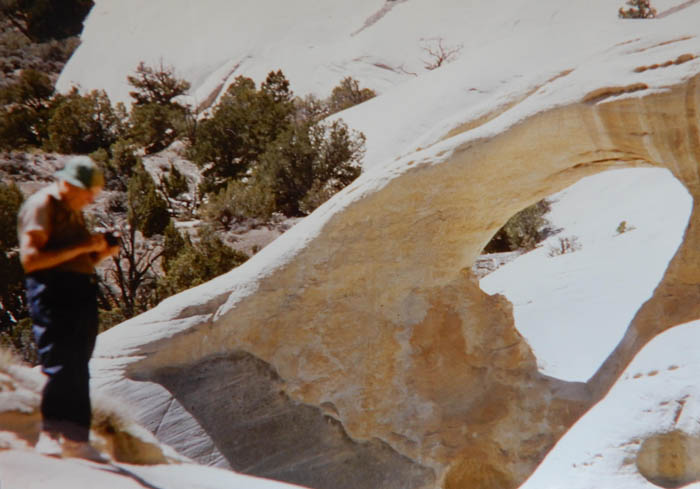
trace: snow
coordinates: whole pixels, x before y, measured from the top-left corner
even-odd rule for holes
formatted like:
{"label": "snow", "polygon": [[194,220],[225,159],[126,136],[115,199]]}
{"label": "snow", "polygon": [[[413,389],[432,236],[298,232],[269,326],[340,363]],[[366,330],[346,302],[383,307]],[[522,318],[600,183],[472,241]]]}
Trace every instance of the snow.
{"label": "snow", "polygon": [[76,481],[80,481],[78,487],[121,489],[165,488],[172,489],[292,489],[300,486],[243,475],[226,470],[186,463],[174,465],[158,465],[152,466],[117,464],[118,463],[98,464],[78,459],[59,459],[40,455],[30,450],[0,450],[0,484],[3,489],[72,489],[76,487]]}
{"label": "snow", "polygon": [[[550,197],[552,209],[547,217],[555,229],[563,229],[536,249],[505,265],[481,280],[480,285],[488,294],[501,293],[513,303],[516,326],[533,349],[541,372],[568,381],[587,381],[617,344],[639,307],[650,297],[681,241],[690,216],[692,198],[684,187],[666,169],[642,168],[610,171],[583,179],[571,187]],[[576,237],[581,248],[574,252],[550,257],[562,237]],[[617,228],[625,220],[630,231],[618,234]]]}
{"label": "snow", "polygon": [[[673,328],[658,336],[638,354],[603,401],[596,405],[563,437],[521,489],[598,489],[603,488],[634,489],[650,489],[658,487],[648,481],[635,469],[634,460],[640,441],[651,434],[678,429],[695,436],[700,431],[699,416],[700,389],[697,380],[700,369],[700,358],[697,353],[697,346],[700,342],[700,320]],[[700,483],[694,483],[683,487],[698,488]],[[684,404],[678,404],[681,399],[685,400]]]}

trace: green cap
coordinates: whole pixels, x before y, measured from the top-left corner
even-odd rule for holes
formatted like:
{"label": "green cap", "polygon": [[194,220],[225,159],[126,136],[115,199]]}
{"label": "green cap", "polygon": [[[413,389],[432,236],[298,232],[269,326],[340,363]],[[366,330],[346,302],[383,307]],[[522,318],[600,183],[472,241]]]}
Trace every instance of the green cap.
{"label": "green cap", "polygon": [[78,187],[89,189],[95,187],[102,187],[104,184],[104,177],[102,172],[90,157],[86,156],[77,156],[70,159],[62,169],[55,173],[56,177]]}

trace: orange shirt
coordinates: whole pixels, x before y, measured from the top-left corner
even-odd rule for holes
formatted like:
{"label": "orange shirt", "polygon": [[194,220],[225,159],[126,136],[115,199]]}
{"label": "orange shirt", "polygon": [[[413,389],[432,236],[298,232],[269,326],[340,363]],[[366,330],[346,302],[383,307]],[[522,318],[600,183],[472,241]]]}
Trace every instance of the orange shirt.
{"label": "orange shirt", "polygon": [[[26,232],[34,230],[43,230],[49,238],[43,248],[47,250],[59,249],[77,244],[86,240],[90,235],[81,212],[76,212],[65,205],[58,195],[58,189],[55,184],[47,186],[31,195],[23,204],[18,215],[18,232],[20,236]],[[91,274],[95,272],[94,265],[89,253],[84,253],[51,269],[55,270]]]}

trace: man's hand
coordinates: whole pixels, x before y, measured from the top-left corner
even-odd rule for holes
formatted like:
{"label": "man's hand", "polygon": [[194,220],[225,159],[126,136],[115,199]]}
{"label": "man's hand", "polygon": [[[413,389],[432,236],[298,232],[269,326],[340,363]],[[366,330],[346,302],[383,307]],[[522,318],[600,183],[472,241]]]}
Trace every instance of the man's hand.
{"label": "man's hand", "polygon": [[22,264],[26,273],[52,268],[71,260],[76,257],[83,254],[99,257],[99,261],[118,252],[119,246],[110,247],[103,234],[94,234],[84,241],[73,246],[57,249],[48,250],[44,248],[47,241],[45,233],[34,231],[23,234],[20,238]]}

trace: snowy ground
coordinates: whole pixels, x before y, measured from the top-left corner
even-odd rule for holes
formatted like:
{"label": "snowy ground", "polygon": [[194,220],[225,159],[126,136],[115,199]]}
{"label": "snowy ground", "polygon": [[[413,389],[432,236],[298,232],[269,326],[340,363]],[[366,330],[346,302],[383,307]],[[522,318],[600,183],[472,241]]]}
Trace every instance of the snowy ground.
{"label": "snowy ground", "polygon": [[[700,370],[700,359],[696,348],[700,341],[700,321],[694,321],[667,331],[656,338],[640,352],[607,396],[581,419],[559,442],[521,489],[651,489],[658,487],[645,479],[635,468],[636,455],[643,440],[650,434],[677,430],[697,436],[700,431],[700,388],[697,381]],[[700,489],[700,482],[683,487]],[[690,459],[697,459],[698,453],[690,453]],[[669,458],[677,455],[669,452]]]}

